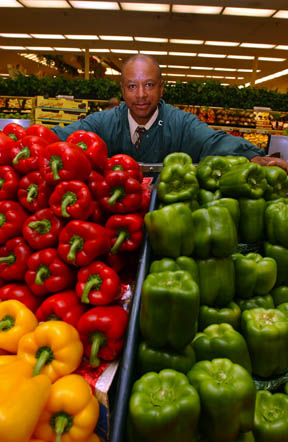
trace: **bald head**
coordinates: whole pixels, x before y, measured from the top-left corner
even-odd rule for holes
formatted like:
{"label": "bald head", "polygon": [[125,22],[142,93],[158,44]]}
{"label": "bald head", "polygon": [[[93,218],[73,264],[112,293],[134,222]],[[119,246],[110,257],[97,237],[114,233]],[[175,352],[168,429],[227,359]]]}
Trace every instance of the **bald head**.
{"label": "bald head", "polygon": [[129,58],[123,63],[121,73],[121,84],[123,81],[123,79],[125,75],[126,68],[134,64],[139,62],[148,64],[153,65],[157,73],[158,78],[160,79],[161,77],[161,72],[159,64],[157,60],[153,57],[148,55],[141,54],[137,54]]}

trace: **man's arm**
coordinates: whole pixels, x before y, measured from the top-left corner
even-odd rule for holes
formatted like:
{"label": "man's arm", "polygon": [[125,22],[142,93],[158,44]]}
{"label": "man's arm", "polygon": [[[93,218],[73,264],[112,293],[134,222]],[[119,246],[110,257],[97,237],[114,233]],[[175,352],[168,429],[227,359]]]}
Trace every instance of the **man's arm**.
{"label": "man's arm", "polygon": [[288,171],[288,162],[280,158],[268,156],[255,156],[249,161],[255,162],[261,165],[266,166],[276,166],[280,167],[286,171],[287,173]]}

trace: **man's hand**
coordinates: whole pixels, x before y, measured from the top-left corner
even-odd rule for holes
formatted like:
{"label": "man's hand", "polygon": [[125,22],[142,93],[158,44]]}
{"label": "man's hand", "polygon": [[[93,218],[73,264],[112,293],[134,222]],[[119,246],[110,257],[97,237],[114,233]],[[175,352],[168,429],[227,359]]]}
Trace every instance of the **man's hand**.
{"label": "man's hand", "polygon": [[280,158],[267,156],[256,156],[251,159],[251,162],[255,162],[261,165],[262,166],[276,166],[280,167],[286,171],[287,173],[288,171],[288,162]]}

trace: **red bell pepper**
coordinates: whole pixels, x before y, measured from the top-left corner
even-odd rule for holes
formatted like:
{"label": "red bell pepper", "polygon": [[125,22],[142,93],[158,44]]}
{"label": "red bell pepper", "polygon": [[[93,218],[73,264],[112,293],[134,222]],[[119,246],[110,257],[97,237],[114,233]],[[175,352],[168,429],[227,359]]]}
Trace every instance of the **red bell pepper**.
{"label": "red bell pepper", "polygon": [[52,210],[48,208],[44,208],[36,212],[31,216],[26,219],[24,223],[22,232],[25,239],[28,243],[33,249],[37,249],[52,248],[57,246],[60,232],[64,226],[64,222],[55,215]]}
{"label": "red bell pepper", "polygon": [[49,199],[53,189],[48,183],[44,181],[42,176],[39,171],[32,171],[20,179],[19,184],[17,195],[20,203],[23,207],[33,213],[41,209],[48,207],[49,203]]}
{"label": "red bell pepper", "polygon": [[136,179],[129,176],[127,172],[121,171],[113,171],[106,174],[95,190],[102,209],[109,213],[129,213],[137,211],[141,207],[142,195],[142,191],[141,184]]}
{"label": "red bell pepper", "polygon": [[88,178],[87,184],[91,192],[93,198],[96,200],[98,199],[98,195],[97,191],[99,184],[103,182],[103,175],[102,175],[94,170],[91,170],[91,171]]}
{"label": "red bell pepper", "polygon": [[104,217],[99,202],[97,201],[92,200],[90,208],[91,210],[90,212],[87,220],[93,222],[97,224],[102,224],[103,226],[104,221]]}
{"label": "red bell pepper", "polygon": [[40,137],[46,140],[49,144],[57,142],[60,140],[58,136],[48,128],[42,125],[38,124],[33,124],[26,129],[26,135],[31,135]]}
{"label": "red bell pepper", "polygon": [[27,262],[32,253],[31,249],[26,242],[23,237],[15,237],[8,240],[4,246],[0,247],[0,278],[7,281],[20,280],[20,281],[24,280],[24,276],[27,269]]}
{"label": "red bell pepper", "polygon": [[95,261],[85,267],[82,267],[78,272],[77,278],[76,291],[77,295],[81,298],[81,302],[84,303],[96,305],[107,305],[114,301],[120,294],[121,290],[120,279],[117,273],[111,268],[101,261]]}
{"label": "red bell pepper", "polygon": [[11,148],[15,146],[16,142],[4,133],[5,132],[0,131],[0,165],[11,165],[12,161],[11,156]]}
{"label": "red bell pepper", "polygon": [[55,294],[50,296],[44,300],[36,312],[36,317],[39,322],[43,322],[51,320],[61,320],[68,323],[72,325],[76,328],[77,323],[80,318],[86,310],[86,307],[81,303],[74,290],[67,290]]}
{"label": "red bell pepper", "polygon": [[16,170],[24,175],[34,170],[39,170],[39,157],[41,150],[45,148],[48,143],[42,138],[35,136],[30,136],[26,135],[26,136],[17,141],[14,147],[11,148],[11,152],[12,164]]}
{"label": "red bell pepper", "polygon": [[91,207],[92,197],[89,189],[87,185],[81,181],[63,181],[56,185],[53,192],[50,197],[49,201],[49,205],[51,209],[56,215],[60,217],[77,219],[82,220],[86,220],[91,212]]}
{"label": "red bell pepper", "polygon": [[84,353],[89,359],[92,366],[97,367],[100,363],[100,359],[108,361],[115,359],[121,352],[124,344],[124,339],[128,321],[128,314],[121,306],[115,305],[109,305],[107,306],[97,306],[87,311],[78,321],[77,328],[84,346]]}
{"label": "red bell pepper", "polygon": [[134,214],[130,214],[120,215],[116,214],[111,216],[106,222],[105,226],[111,239],[112,247],[110,251],[113,254],[118,252],[131,251],[137,250],[140,246],[143,239],[143,219],[140,215]]}
{"label": "red bell pepper", "polygon": [[111,244],[110,238],[107,231],[103,226],[90,222],[78,220],[72,220],[66,224],[60,233],[59,238],[58,252],[60,257],[67,263],[82,267],[88,265],[98,257],[106,253],[110,250]]}
{"label": "red bell pepper", "polygon": [[42,301],[42,299],[34,295],[27,286],[26,284],[20,283],[10,283],[5,285],[0,288],[0,300],[3,301],[13,299],[17,300],[21,302],[28,307],[31,311],[35,312],[39,306]]}
{"label": "red bell pepper", "polygon": [[66,141],[80,146],[84,151],[87,156],[91,162],[92,168],[102,173],[107,161],[108,155],[108,151],[107,146],[103,139],[93,132],[81,130],[78,130],[69,135]]}
{"label": "red bell pepper", "polygon": [[18,187],[19,181],[19,176],[18,174],[11,166],[7,165],[4,165],[0,166],[0,200],[12,200],[16,198],[17,194]]}
{"label": "red bell pepper", "polygon": [[119,170],[126,171],[129,175],[130,176],[136,179],[140,182],[142,182],[143,178],[143,174],[141,170],[140,166],[137,161],[132,158],[131,156],[124,154],[117,154],[108,159],[104,170],[104,175],[105,175],[111,171]]}
{"label": "red bell pepper", "polygon": [[57,292],[72,287],[75,281],[75,275],[73,270],[58,257],[57,250],[52,248],[45,248],[47,249],[42,249],[32,254],[28,260],[28,269],[25,274],[25,280],[28,286],[33,293],[38,296],[41,296]]}
{"label": "red bell pepper", "polygon": [[16,123],[9,123],[3,128],[3,132],[12,139],[12,140],[17,141],[22,138],[26,135],[26,130],[20,124]]}
{"label": "red bell pepper", "polygon": [[83,181],[87,180],[91,170],[91,164],[84,152],[80,147],[71,143],[63,142],[51,143],[44,149],[41,152],[39,162],[40,171],[43,178],[50,184],[54,185],[61,181],[67,181],[76,180]]}
{"label": "red bell pepper", "polygon": [[27,212],[26,212],[18,202],[9,200],[0,201],[0,244],[4,244],[9,239],[13,237],[21,235],[22,231],[22,227],[24,222],[28,216]]}

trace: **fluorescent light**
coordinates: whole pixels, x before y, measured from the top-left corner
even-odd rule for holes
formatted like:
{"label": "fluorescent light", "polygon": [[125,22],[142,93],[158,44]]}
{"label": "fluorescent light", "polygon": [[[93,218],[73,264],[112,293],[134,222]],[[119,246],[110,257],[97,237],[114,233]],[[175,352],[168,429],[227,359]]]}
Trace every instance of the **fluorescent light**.
{"label": "fluorescent light", "polygon": [[261,44],[255,43],[245,43],[245,42],[240,44],[240,47],[251,48],[257,48],[270,49],[275,47],[275,45],[273,44],[265,44],[259,43]]}
{"label": "fluorescent light", "polygon": [[213,70],[213,67],[207,67],[195,66],[191,66],[191,69],[194,70]]}
{"label": "fluorescent light", "polygon": [[167,65],[159,65],[160,68],[167,68]]}
{"label": "fluorescent light", "polygon": [[148,51],[142,50],[138,52],[142,53],[140,54],[153,55],[167,55],[167,51]]}
{"label": "fluorescent light", "polygon": [[119,6],[117,2],[112,2],[92,1],[78,1],[70,0],[70,3],[74,8],[87,9],[110,10],[120,10]]}
{"label": "fluorescent light", "polygon": [[58,34],[31,34],[34,38],[45,39],[65,39],[64,35]]}
{"label": "fluorescent light", "polygon": [[106,53],[108,52],[109,54],[110,50],[108,49],[101,49],[103,48],[99,49],[100,48],[96,49],[93,49],[89,48],[89,52],[92,53],[90,52],[99,53]]}
{"label": "fluorescent light", "polygon": [[31,38],[31,35],[24,33],[1,33],[0,36],[6,38]]}
{"label": "fluorescent light", "polygon": [[238,80],[243,80],[245,78],[243,77],[237,77]]}
{"label": "fluorescent light", "polygon": [[258,57],[258,60],[267,61],[282,62],[286,60],[286,58],[281,58],[265,57]]}
{"label": "fluorescent light", "polygon": [[1,49],[12,50],[23,50],[26,48],[22,46],[0,46]]}
{"label": "fluorescent light", "polygon": [[187,77],[204,78],[205,76],[204,75],[196,74],[187,74]]}
{"label": "fluorescent light", "polygon": [[21,1],[26,7],[47,8],[70,8],[71,6],[64,0],[21,0]]}
{"label": "fluorescent light", "polygon": [[147,42],[164,43],[167,43],[168,41],[168,39],[166,38],[161,38],[139,37],[134,37],[135,42],[136,41]]}
{"label": "fluorescent light", "polygon": [[95,35],[66,35],[65,33],[65,37],[68,39],[86,40],[99,40],[99,37]]}
{"label": "fluorescent light", "polygon": [[284,50],[288,50],[288,45],[277,45],[275,48],[275,49]]}
{"label": "fluorescent light", "polygon": [[172,65],[168,65],[168,68],[181,69],[189,69],[190,67],[191,66],[186,66]]}
{"label": "fluorescent light", "polygon": [[0,5],[0,7],[22,7],[24,6],[20,4],[15,0],[1,0]]}
{"label": "fluorescent light", "polygon": [[219,83],[223,86],[230,86],[230,84],[228,83]]}
{"label": "fluorescent light", "polygon": [[106,68],[105,75],[120,75],[120,72],[117,71],[111,68]]}
{"label": "fluorescent light", "polygon": [[52,47],[48,47],[34,46],[26,46],[27,49],[35,51],[42,50],[47,51],[45,50],[49,51],[52,51],[53,49]]}
{"label": "fluorescent light", "polygon": [[169,4],[165,4],[147,3],[129,3],[123,2],[125,3],[120,2],[121,6],[123,10],[135,11],[148,12],[169,12],[170,8]]}
{"label": "fluorescent light", "polygon": [[111,52],[114,53],[119,53],[134,54],[138,54],[138,50],[134,50],[118,49],[111,49]]}
{"label": "fluorescent light", "polygon": [[222,14],[225,15],[243,16],[264,17],[270,17],[274,14],[276,10],[274,9],[264,9],[244,8],[230,7],[226,7],[223,12]]}
{"label": "fluorescent light", "polygon": [[233,72],[236,71],[236,68],[219,68],[215,67],[214,70],[217,71],[229,71]]}
{"label": "fluorescent light", "polygon": [[224,54],[214,54],[198,53],[198,57],[202,57],[215,58],[224,58],[227,56]]}
{"label": "fluorescent light", "polygon": [[209,6],[189,5],[172,5],[172,12],[177,13],[183,13],[204,14],[213,14],[215,15],[220,14],[223,8],[222,6],[220,7]]}
{"label": "fluorescent light", "polygon": [[255,58],[254,56],[250,56],[234,55],[227,55],[227,58],[234,59],[235,59],[251,60]]}
{"label": "fluorescent light", "polygon": [[176,77],[174,76],[181,77],[185,77],[185,74],[180,74],[168,73],[165,75],[170,76]]}
{"label": "fluorescent light", "polygon": [[186,44],[199,45],[203,44],[204,41],[202,40],[198,40],[182,39],[169,39],[170,44],[171,43],[178,44]]}
{"label": "fluorescent light", "polygon": [[232,80],[236,79],[236,77],[225,76],[224,78],[227,79],[231,79]]}
{"label": "fluorescent light", "polygon": [[288,17],[288,10],[280,10],[276,12],[277,13],[273,15],[273,18],[280,18],[287,19]]}
{"label": "fluorescent light", "polygon": [[133,41],[133,37],[131,36],[115,36],[103,35],[99,35],[99,36],[101,40],[112,41]]}
{"label": "fluorescent light", "polygon": [[196,56],[196,53],[182,52],[169,52],[168,55],[175,56]]}
{"label": "fluorescent light", "polygon": [[239,42],[233,42],[217,41],[207,41],[206,40],[205,45],[216,46],[233,47],[235,47],[239,45]]}
{"label": "fluorescent light", "polygon": [[271,80],[275,78],[279,78],[280,77],[288,74],[288,69],[286,69],[281,71],[280,71],[270,75],[260,78],[256,80],[255,79],[255,84],[258,84],[266,81]]}
{"label": "fluorescent light", "polygon": [[237,69],[238,72],[253,72],[253,69]]}
{"label": "fluorescent light", "polygon": [[58,51],[76,52],[82,52],[82,49],[78,48],[64,47],[54,47],[55,50]]}

